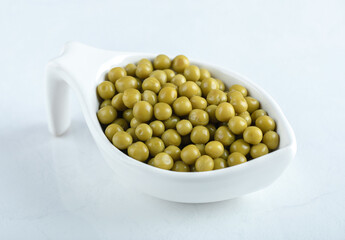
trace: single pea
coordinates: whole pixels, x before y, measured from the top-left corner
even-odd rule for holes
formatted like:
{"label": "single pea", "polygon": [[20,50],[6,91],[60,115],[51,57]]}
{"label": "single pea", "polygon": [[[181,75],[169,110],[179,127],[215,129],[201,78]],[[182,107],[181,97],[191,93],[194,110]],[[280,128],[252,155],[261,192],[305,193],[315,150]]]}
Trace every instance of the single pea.
{"label": "single pea", "polygon": [[227,160],[229,155],[230,154],[228,150],[224,149],[224,151],[222,155],[219,157],[225,160]]}
{"label": "single pea", "polygon": [[214,160],[214,170],[226,168],[228,166],[227,161],[222,158],[217,158],[215,159]]}
{"label": "single pea", "polygon": [[207,78],[203,80],[202,80],[200,88],[201,88],[202,94],[205,98],[207,96],[209,92],[213,89],[219,89],[219,84],[216,79],[212,78]]}
{"label": "single pea", "polygon": [[204,144],[208,142],[210,138],[210,134],[208,130],[205,126],[198,126],[194,127],[191,133],[190,137],[191,141],[195,144]]}
{"label": "single pea", "polygon": [[268,153],[269,151],[267,146],[263,143],[258,143],[260,144],[254,145],[252,146],[250,150],[250,154],[252,158],[257,158],[262,156]]}
{"label": "single pea", "polygon": [[255,110],[251,115],[252,120],[255,124],[256,119],[262,116],[263,116],[267,115],[266,111],[262,109],[257,109],[259,110]]}
{"label": "single pea", "polygon": [[157,70],[153,71],[150,75],[150,77],[155,77],[160,83],[162,85],[166,83],[167,83],[167,77],[166,73],[162,70]]}
{"label": "single pea", "polygon": [[214,136],[217,129],[215,125],[211,124],[207,124],[206,127],[208,130],[210,134],[210,138],[211,140],[214,139]]}
{"label": "single pea", "polygon": [[141,80],[138,78],[136,78],[137,84],[137,89],[140,91],[142,91],[142,80]]}
{"label": "single pea", "polygon": [[216,119],[221,122],[228,122],[231,118],[235,116],[235,111],[233,107],[230,103],[226,102],[223,102],[219,104],[216,109],[215,114]]}
{"label": "single pea", "polygon": [[205,144],[195,144],[195,145],[199,150],[201,155],[206,155],[205,148]]}
{"label": "single pea", "polygon": [[106,106],[98,110],[97,115],[99,122],[103,124],[108,124],[114,121],[117,117],[117,112],[115,108],[111,106]]}
{"label": "single pea", "polygon": [[246,120],[247,124],[247,126],[250,126],[252,122],[251,116],[250,115],[248,111],[246,111],[241,113],[237,116],[241,117]]}
{"label": "single pea", "polygon": [[156,137],[160,136],[164,133],[165,129],[165,126],[162,121],[156,120],[154,121],[149,124],[152,129],[153,133],[153,136],[157,136]]}
{"label": "single pea", "polygon": [[225,102],[227,101],[227,97],[225,93],[222,91],[218,89],[211,89],[207,95],[207,103],[210,105],[217,105],[223,102]]}
{"label": "single pea", "polygon": [[260,105],[260,102],[256,99],[252,97],[247,96],[246,98],[245,96],[245,99],[247,103],[248,107],[247,111],[250,113],[252,113],[256,110],[259,109]]}
{"label": "single pea", "polygon": [[146,63],[140,63],[137,65],[136,72],[136,76],[141,79],[145,79],[145,78],[149,77],[149,76],[152,71],[153,70],[152,65],[150,65]]}
{"label": "single pea", "polygon": [[133,113],[133,109],[126,109],[122,114],[123,118],[129,123],[134,117]]}
{"label": "single pea", "polygon": [[153,108],[151,104],[146,101],[139,101],[134,105],[133,110],[133,115],[138,121],[142,122],[146,122],[152,119],[153,115]]}
{"label": "single pea", "polygon": [[225,84],[223,83],[224,82],[219,79],[216,79],[219,85],[219,90],[224,91],[225,89]]}
{"label": "single pea", "polygon": [[131,128],[135,128],[140,124],[142,123],[137,119],[133,117],[131,121],[130,122],[130,126]]}
{"label": "single pea", "polygon": [[181,137],[175,129],[168,129],[163,133],[161,137],[166,147],[167,146],[173,145],[175,146],[179,146],[181,143]]}
{"label": "single pea", "polygon": [[278,148],[279,142],[279,135],[274,131],[268,131],[264,134],[263,139],[263,143],[267,146],[269,150],[274,150]]}
{"label": "single pea", "polygon": [[135,129],[133,128],[129,128],[125,131],[130,134],[133,140],[133,143],[138,141],[138,139],[135,133]]}
{"label": "single pea", "polygon": [[184,136],[190,134],[193,128],[193,126],[191,122],[189,120],[183,119],[184,120],[180,120],[176,125],[176,129],[178,133],[182,136]]}
{"label": "single pea", "polygon": [[97,88],[98,95],[103,99],[105,100],[110,99],[115,95],[115,87],[113,83],[109,81],[104,81],[98,85]]}
{"label": "single pea", "polygon": [[249,153],[250,149],[250,145],[242,139],[239,139],[235,141],[231,144],[230,149],[230,153],[238,152],[244,154],[242,155],[247,155]]}
{"label": "single pea", "polygon": [[201,155],[199,150],[195,145],[191,144],[185,147],[181,150],[181,158],[183,162],[189,165],[194,164],[195,162]]}
{"label": "single pea", "polygon": [[141,100],[141,94],[137,89],[131,88],[130,89],[126,89],[123,94],[123,102],[125,106],[129,108],[133,108],[135,104]]}
{"label": "single pea", "polygon": [[142,142],[138,141],[130,145],[127,150],[129,156],[139,161],[143,162],[147,160],[149,156],[149,151],[146,145]]}
{"label": "single pea", "polygon": [[185,68],[189,66],[189,59],[183,55],[179,55],[175,57],[172,62],[172,66],[171,64],[172,69],[176,72],[181,73],[185,70]]}
{"label": "single pea", "polygon": [[204,110],[208,113],[209,117],[209,122],[213,123],[217,123],[218,121],[215,114],[217,107],[216,105],[210,105]]}
{"label": "single pea", "polygon": [[158,101],[160,102],[164,102],[170,105],[177,99],[177,94],[178,96],[176,89],[175,89],[171,87],[165,87],[161,89],[158,95]]}
{"label": "single pea", "polygon": [[197,159],[195,163],[195,167],[196,171],[200,172],[203,171],[210,171],[214,169],[214,163],[213,159],[210,156],[204,155]]}
{"label": "single pea", "polygon": [[162,88],[168,87],[175,88],[173,89],[178,90],[178,86],[177,86],[174,84],[170,82],[166,82],[168,83],[163,84]]}
{"label": "single pea", "polygon": [[276,124],[274,120],[271,117],[267,116],[262,116],[258,118],[257,118],[255,122],[255,125],[262,130],[263,133],[266,133],[267,131],[271,131],[275,130]]}
{"label": "single pea", "polygon": [[191,65],[187,66],[184,70],[184,75],[188,81],[193,81],[195,82],[199,80],[200,78],[200,69],[196,66],[194,65]]}
{"label": "single pea", "polygon": [[194,82],[192,81],[186,81],[186,82],[180,85],[179,88],[179,95],[181,96],[185,96],[189,98],[193,97],[194,96],[202,96],[200,87]]}
{"label": "single pea", "polygon": [[116,124],[117,124],[121,126],[122,127],[124,131],[128,129],[128,122],[123,118],[118,118],[116,119],[111,123]]}
{"label": "single pea", "polygon": [[157,79],[154,77],[149,77],[145,79],[142,84],[142,89],[144,90],[148,90],[152,91],[157,94],[160,90],[161,88],[161,84],[158,79]]}
{"label": "single pea", "polygon": [[227,162],[229,166],[233,166],[247,162],[247,159],[246,158],[242,153],[238,152],[234,152],[230,154],[228,158]]}
{"label": "single pea", "polygon": [[143,58],[139,60],[137,64],[137,65],[142,64],[147,64],[151,66],[153,69],[153,64],[152,63],[149,59],[145,58]]}
{"label": "single pea", "polygon": [[255,145],[260,143],[263,137],[263,133],[262,132],[259,128],[254,126],[249,126],[251,127],[246,128],[243,134],[243,138],[247,143]]}
{"label": "single pea", "polygon": [[138,88],[138,84],[137,79],[131,76],[124,76],[126,77],[122,77],[116,81],[115,85],[116,89],[119,93],[123,93],[126,89],[133,88],[137,89]]}
{"label": "single pea", "polygon": [[166,103],[162,102],[160,102],[154,105],[154,115],[156,119],[161,120],[161,121],[166,120],[170,118],[172,114],[172,110],[170,106]]}
{"label": "single pea", "polygon": [[236,84],[232,85],[229,89],[229,91],[234,90],[239,92],[244,96],[242,97],[246,97],[248,93],[247,89],[243,86],[238,84]]}
{"label": "single pea", "polygon": [[235,135],[230,131],[228,127],[224,126],[220,126],[216,131],[214,136],[214,140],[221,142],[224,146],[230,146],[235,140]]}
{"label": "single pea", "polygon": [[181,159],[181,151],[179,147],[172,145],[168,146],[168,147],[164,149],[164,152],[168,154],[172,157],[174,161],[177,161]]}
{"label": "single pea", "polygon": [[217,158],[221,156],[222,155],[224,151],[224,147],[222,143],[218,141],[211,141],[207,143],[205,147],[205,151],[207,155],[213,158]]}
{"label": "single pea", "polygon": [[154,68],[157,69],[166,69],[170,68],[171,64],[171,60],[170,59],[167,55],[161,54],[157,56],[156,57],[153,62]]}
{"label": "single pea", "polygon": [[154,158],[152,158],[148,160],[147,163],[149,165],[154,167],[153,162]]}
{"label": "single pea", "polygon": [[149,103],[153,106],[157,103],[157,96],[154,92],[149,90],[145,90],[141,95],[141,99],[144,101],[145,101]]}
{"label": "single pea", "polygon": [[111,141],[115,133],[117,133],[119,131],[123,131],[124,129],[118,124],[113,123],[109,125],[108,125],[105,130],[105,134],[107,138]]}
{"label": "single pea", "polygon": [[174,162],[172,158],[166,153],[162,152],[163,153],[158,153],[154,158],[152,163],[155,167],[167,170],[170,170],[173,166]]}
{"label": "single pea", "polygon": [[131,144],[132,144],[133,140],[130,134],[126,132],[122,131],[119,131],[115,133],[112,139],[112,142],[114,146],[121,150],[127,149]]}
{"label": "single pea", "polygon": [[229,92],[230,99],[230,103],[234,108],[235,112],[239,114],[243,112],[247,111],[248,107],[248,105],[245,99],[240,92],[236,91],[231,91],[233,92]]}
{"label": "single pea", "polygon": [[190,122],[191,122],[193,126],[200,125],[207,125],[209,121],[209,116],[207,112],[203,110],[199,109],[193,109],[189,114],[188,118]]}
{"label": "single pea", "polygon": [[167,82],[170,82],[173,78],[175,76],[175,72],[173,70],[169,69],[164,69],[163,71],[166,73],[167,77]]}
{"label": "single pea", "polygon": [[163,142],[160,138],[156,137],[152,137],[152,138],[147,140],[145,143],[149,150],[151,156],[155,156],[159,153],[164,151],[165,146]]}
{"label": "single pea", "polygon": [[243,132],[247,127],[247,121],[241,117],[237,116],[234,116],[229,120],[228,125],[229,128],[233,133],[238,135],[243,133]]}
{"label": "single pea", "polygon": [[111,101],[112,100],[108,99],[103,101],[102,102],[99,107],[100,110],[101,108],[107,106],[111,106]]}
{"label": "single pea", "polygon": [[112,98],[111,105],[118,111],[123,111],[127,109],[127,108],[124,103],[123,100],[123,93],[119,93],[117,94]]}
{"label": "single pea", "polygon": [[183,96],[178,98],[174,101],[173,106],[174,112],[176,115],[181,117],[182,116],[188,115],[192,110],[192,105],[190,101],[187,97]]}
{"label": "single pea", "polygon": [[202,68],[200,68],[200,79],[201,81],[207,78],[210,78],[211,76],[210,72],[206,69]]}
{"label": "single pea", "polygon": [[126,65],[125,68],[125,69],[127,73],[127,75],[131,76],[135,76],[136,70],[136,65],[131,63],[130,63]]}
{"label": "single pea", "polygon": [[185,76],[182,75],[182,74],[178,74],[176,75],[171,79],[171,83],[175,84],[178,87],[185,83],[187,81],[185,77]]}
{"label": "single pea", "polygon": [[171,116],[171,117],[163,122],[165,126],[165,129],[175,129],[177,124],[180,120],[180,118],[174,115]]}
{"label": "single pea", "polygon": [[174,162],[174,164],[171,170],[173,171],[182,172],[190,172],[190,170],[189,166],[182,161],[178,161]]}
{"label": "single pea", "polygon": [[153,132],[151,128],[148,124],[144,123],[141,123],[136,127],[135,132],[136,135],[140,141],[146,141],[152,137],[152,134]]}
{"label": "single pea", "polygon": [[207,103],[206,99],[202,97],[198,96],[194,96],[190,98],[190,101],[192,105],[193,110],[194,109],[198,109],[205,110],[208,104]]}
{"label": "single pea", "polygon": [[110,80],[113,84],[114,83],[119,79],[122,77],[128,76],[127,75],[126,70],[121,67],[116,67],[114,68],[113,68],[109,71],[107,77],[108,75],[109,82]]}

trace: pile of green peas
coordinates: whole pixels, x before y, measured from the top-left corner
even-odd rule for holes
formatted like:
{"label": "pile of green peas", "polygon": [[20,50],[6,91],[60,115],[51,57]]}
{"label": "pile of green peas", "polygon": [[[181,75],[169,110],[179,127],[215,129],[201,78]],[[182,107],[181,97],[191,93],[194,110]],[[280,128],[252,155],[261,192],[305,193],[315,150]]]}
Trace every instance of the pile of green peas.
{"label": "pile of green peas", "polygon": [[178,55],[172,60],[167,56],[163,54],[157,56],[151,61],[145,58],[134,64],[130,63],[124,67],[114,67],[108,72],[105,80],[97,86],[97,92],[101,101],[97,115],[106,136],[113,145],[134,159],[162,169],[183,172],[209,171],[241,164],[264,155],[278,148],[279,142],[279,136],[276,131],[276,123],[261,106],[258,100],[249,96],[248,90],[243,86],[235,84],[227,88],[221,80],[214,78],[208,70],[190,64],[189,59],[183,55]]}

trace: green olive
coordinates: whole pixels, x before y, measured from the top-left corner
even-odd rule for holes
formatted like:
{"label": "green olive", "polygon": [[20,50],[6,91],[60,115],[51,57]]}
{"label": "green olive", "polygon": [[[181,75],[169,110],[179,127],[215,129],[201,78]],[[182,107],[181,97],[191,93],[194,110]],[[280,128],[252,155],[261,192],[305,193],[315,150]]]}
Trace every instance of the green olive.
{"label": "green olive", "polygon": [[252,120],[255,124],[256,119],[262,116],[263,116],[267,115],[266,111],[262,109],[257,109],[259,110],[255,110],[251,115]]}
{"label": "green olive", "polygon": [[175,57],[172,62],[172,66],[171,64],[172,69],[176,72],[181,73],[185,70],[185,68],[189,66],[189,59],[183,55],[179,55]]}
{"label": "green olive", "polygon": [[167,146],[173,145],[175,146],[179,146],[181,143],[181,137],[175,129],[168,129],[163,133],[161,137],[166,147]]}
{"label": "green olive", "polygon": [[172,158],[167,153],[161,152],[162,153],[158,153],[154,158],[152,163],[155,167],[167,170],[170,170],[173,166],[174,162]]}
{"label": "green olive", "polygon": [[141,94],[137,89],[129,88],[131,89],[126,89],[123,94],[123,97],[122,97],[124,105],[129,108],[133,108],[135,104],[141,100]]}
{"label": "green olive", "polygon": [[118,118],[116,119],[112,122],[112,123],[120,125],[123,129],[125,132],[128,128],[128,122],[123,118]]}
{"label": "green olive", "polygon": [[147,140],[145,143],[149,150],[151,156],[155,156],[159,153],[164,151],[165,147],[164,143],[161,139],[157,137],[153,137],[153,138]]}
{"label": "green olive", "polygon": [[118,124],[115,123],[108,125],[105,130],[105,134],[107,138],[111,141],[115,133],[119,132],[117,131],[121,131],[125,130]]}
{"label": "green olive", "polygon": [[245,97],[246,97],[248,93],[247,89],[243,86],[238,84],[236,84],[232,85],[229,89],[229,91],[230,91],[234,90],[240,92],[244,98]]}
{"label": "green olive", "polygon": [[146,122],[152,119],[153,115],[153,108],[151,104],[145,101],[139,101],[134,105],[133,110],[133,115],[138,121],[142,122]]}
{"label": "green olive", "polygon": [[257,158],[262,156],[268,153],[269,151],[267,146],[263,143],[258,143],[260,144],[254,145],[252,146],[250,150],[250,154],[252,158]]}
{"label": "green olive", "polygon": [[207,78],[203,80],[202,80],[200,88],[201,88],[202,94],[205,98],[207,96],[209,92],[213,89],[219,89],[219,84],[216,79],[212,78]]}
{"label": "green olive", "polygon": [[124,103],[123,100],[123,95],[125,94],[121,93],[116,94],[112,99],[111,104],[117,111],[123,111],[127,109],[127,108]]}
{"label": "green olive", "polygon": [[235,112],[234,107],[229,103],[227,102],[223,102],[219,104],[216,109],[215,114],[216,119],[221,122],[228,122],[231,118],[235,116]]}
{"label": "green olive", "polygon": [[148,90],[152,91],[157,94],[160,90],[161,88],[161,84],[158,79],[157,79],[154,77],[149,77],[145,79],[142,84],[142,89],[144,90]]}
{"label": "green olive", "polygon": [[207,78],[210,78],[211,76],[210,72],[206,69],[201,68],[200,71],[200,79],[201,81]]}
{"label": "green olive", "polygon": [[217,158],[221,156],[222,155],[224,151],[224,147],[222,143],[218,141],[211,141],[207,143],[205,147],[205,151],[207,155],[213,158]]}
{"label": "green olive", "polygon": [[222,158],[217,158],[215,159],[214,160],[214,170],[218,169],[222,169],[227,167],[228,165],[226,160]]}
{"label": "green olive", "polygon": [[194,164],[196,161],[201,155],[199,149],[194,145],[192,144],[185,147],[181,150],[181,158],[183,162],[189,165]]}
{"label": "green olive", "polygon": [[127,149],[131,144],[132,144],[133,140],[130,134],[126,132],[122,131],[119,131],[115,133],[112,139],[112,142],[114,146],[121,150]]}
{"label": "green olive", "polygon": [[180,85],[179,88],[179,95],[182,96],[187,96],[185,97],[190,98],[194,96],[201,96],[201,90],[200,88],[195,82],[191,81],[186,81],[186,82]]}
{"label": "green olive", "polygon": [[117,67],[113,68],[109,71],[107,77],[108,75],[109,82],[110,80],[113,84],[114,83],[119,79],[122,77],[128,76],[127,75],[127,74],[126,70],[121,67]]}
{"label": "green olive", "polygon": [[116,89],[119,93],[123,93],[126,89],[133,88],[137,89],[138,88],[138,84],[137,79],[131,76],[124,76],[126,77],[122,77],[115,82],[115,85]]}
{"label": "green olive", "polygon": [[188,81],[193,81],[195,82],[199,80],[200,78],[200,69],[196,66],[194,65],[191,65],[187,66],[184,70],[184,75]]}
{"label": "green olive", "polygon": [[228,127],[224,126],[220,126],[216,131],[214,136],[214,140],[221,142],[224,146],[230,146],[235,140],[235,135],[230,131]]}
{"label": "green olive", "polygon": [[174,164],[171,170],[173,171],[182,172],[190,172],[190,170],[189,166],[182,161],[178,161],[174,162]]}
{"label": "green olive", "polygon": [[259,127],[251,126],[247,128],[246,128],[243,134],[243,138],[247,143],[255,145],[260,143],[263,137],[263,134]]}
{"label": "green olive", "polygon": [[142,142],[138,141],[130,145],[127,150],[129,156],[139,161],[143,162],[147,160],[149,156],[149,151],[146,145]]}
{"label": "green olive", "polygon": [[145,101],[149,103],[153,106],[157,103],[157,96],[154,92],[149,90],[145,90],[141,95],[141,99],[144,101]]}
{"label": "green olive", "polygon": [[176,99],[173,104],[174,113],[178,116],[184,116],[189,114],[192,110],[192,105],[190,101],[187,97],[183,96]]}
{"label": "green olive", "polygon": [[167,55],[161,54],[157,56],[156,57],[153,62],[154,68],[157,69],[166,69],[170,68],[171,64],[171,60],[170,59]]}
{"label": "green olive", "polygon": [[163,122],[165,126],[165,129],[175,129],[177,124],[180,120],[180,118],[174,115],[171,116],[171,117]]}
{"label": "green olive", "polygon": [[194,96],[190,98],[190,102],[191,102],[193,110],[194,109],[200,109],[205,110],[207,106],[207,102],[205,98],[198,96]]}
{"label": "green olive", "polygon": [[278,148],[279,142],[279,135],[274,131],[268,131],[264,134],[263,139],[263,143],[267,146],[269,150],[274,150]]}
{"label": "green olive", "polygon": [[190,122],[191,122],[193,126],[200,125],[207,125],[209,121],[209,116],[207,112],[203,110],[199,109],[193,109],[189,114],[188,118]]}
{"label": "green olive", "polygon": [[196,171],[200,172],[203,171],[210,171],[214,169],[214,163],[213,159],[210,156],[204,155],[197,159],[195,163],[195,167]]}
{"label": "green olive", "polygon": [[98,85],[97,90],[99,96],[103,99],[108,100],[106,99],[111,99],[115,94],[115,87],[113,83],[109,81],[104,81]]}
{"label": "green olive", "polygon": [[153,132],[151,128],[148,124],[144,123],[140,123],[135,129],[135,133],[137,137],[140,141],[146,141],[152,137]]}
{"label": "green olive", "polygon": [[246,98],[245,96],[245,99],[247,103],[248,107],[247,111],[250,113],[252,113],[256,110],[259,109],[260,105],[260,102],[256,99],[252,97],[247,96]]}
{"label": "green olive", "polygon": [[218,89],[211,89],[207,95],[207,103],[210,105],[217,105],[223,102],[225,102],[227,101],[227,97],[225,93],[222,91]]}
{"label": "green olive", "polygon": [[247,159],[246,158],[242,153],[238,152],[234,152],[230,154],[228,158],[227,162],[229,166],[233,166],[247,162]]}
{"label": "green olive", "polygon": [[153,133],[153,136],[157,136],[156,137],[160,136],[164,133],[165,129],[165,126],[163,122],[158,120],[156,120],[154,121],[149,124],[152,129]]}
{"label": "green olive", "polygon": [[115,108],[111,106],[106,106],[98,110],[97,115],[99,122],[103,124],[108,124],[114,121],[117,117],[117,112]]}
{"label": "green olive", "polygon": [[170,118],[172,114],[172,110],[170,106],[166,103],[162,102],[160,102],[154,105],[154,115],[156,119],[161,120],[161,121],[166,120]]}
{"label": "green olive", "polygon": [[184,136],[190,134],[193,128],[193,126],[191,122],[189,120],[183,119],[184,120],[180,120],[176,125],[176,129],[178,133],[182,136]]}
{"label": "green olive", "polygon": [[153,71],[152,65],[145,63],[140,63],[137,65],[136,72],[136,76],[141,79],[145,79],[145,78],[149,77],[150,73],[151,75],[152,69]]}
{"label": "green olive", "polygon": [[165,87],[161,89],[158,95],[158,101],[160,102],[164,102],[170,105],[177,99],[177,94],[178,96],[176,89],[175,89],[171,87]]}
{"label": "green olive", "polygon": [[229,120],[228,125],[229,128],[233,133],[238,135],[243,133],[244,131],[247,127],[247,121],[241,117],[237,116],[234,116]]}
{"label": "green olive", "polygon": [[185,83],[187,81],[185,77],[185,76],[182,75],[182,74],[178,74],[176,75],[171,79],[171,83],[175,84],[178,87]]}
{"label": "green olive", "polygon": [[258,118],[257,118],[255,122],[255,125],[262,130],[263,133],[266,133],[267,131],[271,131],[275,130],[276,125],[275,122],[271,117],[267,116],[262,116]]}
{"label": "green olive", "polygon": [[136,70],[136,65],[131,63],[130,63],[126,65],[125,68],[125,69],[127,73],[127,75],[131,76],[135,76]]}
{"label": "green olive", "polygon": [[167,81],[167,74],[162,70],[157,70],[153,71],[150,75],[150,77],[154,77],[159,81],[161,85],[165,84]]}
{"label": "green olive", "polygon": [[164,149],[164,152],[168,154],[172,157],[174,161],[177,161],[181,159],[181,151],[179,147],[172,145],[168,146],[168,147]]}
{"label": "green olive", "polygon": [[247,155],[249,153],[250,149],[250,145],[242,139],[239,139],[235,141],[231,144],[230,149],[230,153],[238,152],[244,154],[242,155]]}
{"label": "green olive", "polygon": [[210,138],[210,134],[208,130],[205,126],[198,126],[194,127],[191,133],[190,137],[191,141],[195,144],[204,144],[208,142]]}

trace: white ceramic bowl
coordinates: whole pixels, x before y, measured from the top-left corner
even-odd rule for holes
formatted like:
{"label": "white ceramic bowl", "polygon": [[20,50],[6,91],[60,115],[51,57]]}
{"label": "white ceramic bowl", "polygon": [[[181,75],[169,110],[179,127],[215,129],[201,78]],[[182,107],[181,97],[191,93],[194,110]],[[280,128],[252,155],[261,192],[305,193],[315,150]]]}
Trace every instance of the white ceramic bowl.
{"label": "white ceramic bowl", "polygon": [[260,100],[262,106],[277,123],[277,131],[280,136],[280,145],[278,150],[256,159],[243,164],[215,171],[186,173],[176,172],[159,169],[133,159],[124,154],[112,145],[105,136],[98,121],[96,114],[99,104],[96,94],[96,86],[104,79],[107,72],[114,66],[124,66],[129,63],[135,62],[144,57],[151,58],[156,55],[151,54],[120,52],[109,51],[93,48],[77,42],[70,42],[65,45],[62,54],[48,63],[46,70],[47,106],[50,131],[56,135],[61,135],[67,130],[70,124],[70,119],[68,106],[69,86],[73,89],[79,99],[86,122],[93,137],[102,155],[109,165],[122,181],[138,190],[161,199],[179,202],[192,203],[200,203],[220,201],[233,198],[262,189],[274,182],[282,173],[296,154],[296,142],[293,130],[278,105],[266,92],[243,76],[226,69],[197,61],[191,60],[193,64],[209,69],[212,75],[224,81],[227,86],[234,84],[241,84],[249,90],[251,96]]}

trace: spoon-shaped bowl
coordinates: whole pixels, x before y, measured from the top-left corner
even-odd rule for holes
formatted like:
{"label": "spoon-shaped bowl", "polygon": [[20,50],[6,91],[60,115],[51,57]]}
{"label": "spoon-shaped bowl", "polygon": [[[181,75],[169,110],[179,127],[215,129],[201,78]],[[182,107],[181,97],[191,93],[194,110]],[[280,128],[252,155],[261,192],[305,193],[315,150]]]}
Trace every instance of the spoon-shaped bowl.
{"label": "spoon-shaped bowl", "polygon": [[46,69],[46,85],[48,120],[49,130],[56,136],[61,135],[67,130],[70,124],[69,102],[69,89],[72,88],[77,95],[88,127],[101,153],[108,164],[124,183],[150,195],[166,200],[189,203],[200,203],[220,201],[233,198],[262,189],[274,182],[282,173],[296,154],[296,142],[293,130],[276,102],[262,89],[243,76],[230,70],[197,61],[191,60],[191,63],[207,69],[217,78],[223,80],[226,85],[240,84],[246,87],[252,96],[260,101],[261,105],[277,123],[277,131],[280,136],[280,145],[278,150],[256,159],[243,164],[215,171],[186,173],[163,170],[135,160],[121,152],[110,143],[104,134],[96,116],[99,104],[96,92],[97,85],[103,80],[110,69],[116,66],[124,66],[129,63],[135,62],[144,57],[153,58],[153,54],[108,51],[94,48],[77,42],[69,42],[64,47],[62,54],[48,63]]}

